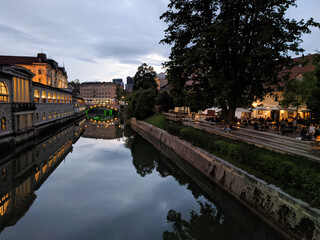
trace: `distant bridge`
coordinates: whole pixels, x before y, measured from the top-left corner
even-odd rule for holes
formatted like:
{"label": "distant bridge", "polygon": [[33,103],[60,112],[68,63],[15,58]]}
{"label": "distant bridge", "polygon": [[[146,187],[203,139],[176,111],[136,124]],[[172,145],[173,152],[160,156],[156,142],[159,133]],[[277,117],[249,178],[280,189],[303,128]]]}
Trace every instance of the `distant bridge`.
{"label": "distant bridge", "polygon": [[120,109],[120,105],[119,104],[115,104],[101,103],[86,103],[86,107],[87,109],[94,108],[102,107],[103,108],[108,108],[118,110]]}

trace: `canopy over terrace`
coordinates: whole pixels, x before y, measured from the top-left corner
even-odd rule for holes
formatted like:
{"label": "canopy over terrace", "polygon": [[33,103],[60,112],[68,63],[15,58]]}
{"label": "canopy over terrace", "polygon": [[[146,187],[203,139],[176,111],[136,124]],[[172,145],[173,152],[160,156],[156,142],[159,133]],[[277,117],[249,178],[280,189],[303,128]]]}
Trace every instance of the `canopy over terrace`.
{"label": "canopy over terrace", "polygon": [[251,118],[261,118],[259,117],[268,118],[268,117],[274,120],[281,120],[282,118],[290,120],[301,117],[303,119],[307,119],[310,115],[310,111],[306,109],[297,109],[299,110],[293,108],[273,107],[255,107],[251,109],[252,113],[251,114]]}

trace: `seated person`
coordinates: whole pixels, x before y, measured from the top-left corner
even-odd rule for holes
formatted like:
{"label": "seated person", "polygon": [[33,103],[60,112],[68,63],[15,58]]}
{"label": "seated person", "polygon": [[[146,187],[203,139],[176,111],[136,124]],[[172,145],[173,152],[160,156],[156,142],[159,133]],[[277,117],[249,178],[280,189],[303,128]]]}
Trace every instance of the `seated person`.
{"label": "seated person", "polygon": [[306,141],[306,140],[310,141],[311,137],[308,133],[307,129],[305,128],[303,128],[300,133],[301,137],[302,140]]}
{"label": "seated person", "polygon": [[232,126],[229,124],[226,126],[225,126],[223,131],[227,133],[232,130]]}

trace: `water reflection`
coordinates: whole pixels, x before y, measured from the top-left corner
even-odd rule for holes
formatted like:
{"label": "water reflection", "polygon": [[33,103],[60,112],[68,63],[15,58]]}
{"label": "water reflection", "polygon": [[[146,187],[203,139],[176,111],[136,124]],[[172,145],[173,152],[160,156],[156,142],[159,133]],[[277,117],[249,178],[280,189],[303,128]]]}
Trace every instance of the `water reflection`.
{"label": "water reflection", "polygon": [[201,199],[204,197],[206,202],[198,201],[199,209],[188,212],[183,214],[188,216],[183,217],[182,213],[176,209],[169,210],[167,214],[167,221],[172,224],[172,230],[167,230],[163,232],[163,239],[228,239],[255,239],[266,240],[283,239],[285,238],[268,225],[219,187],[213,183],[190,165],[183,159],[168,148],[161,146],[162,150],[162,154],[138,134],[135,134],[127,139],[127,146],[131,149],[134,165],[138,174],[143,177],[153,173],[155,169],[163,179],[164,178],[171,176],[178,182],[180,186],[185,186],[191,192],[195,199]]}
{"label": "water reflection", "polygon": [[123,137],[123,133],[124,125],[120,123],[120,119],[115,118],[107,121],[96,121],[91,119],[87,119],[86,124],[85,123],[86,130],[83,135],[83,137],[87,138],[102,139],[115,139]]}
{"label": "water reflection", "polygon": [[38,139],[35,145],[23,151],[9,154],[4,158],[6,161],[0,165],[1,172],[0,189],[0,231],[2,231],[5,227],[15,225],[25,214],[33,203],[36,198],[36,194],[34,192],[41,187],[44,182],[72,149],[72,145],[78,140],[85,129],[84,126],[84,120],[83,120],[73,125],[63,129],[45,140],[43,139]]}
{"label": "water reflection", "polygon": [[[7,226],[16,225],[11,228],[6,228],[1,234],[1,239],[123,239],[209,239],[281,239],[278,234],[231,197],[180,158],[163,148],[162,154],[144,139],[127,127],[118,129],[119,133],[115,133],[112,127],[108,136],[116,136],[117,140],[86,138],[78,139],[84,130],[84,126],[95,128],[94,132],[100,133],[95,122],[83,122],[78,125],[70,127],[39,143],[33,148],[23,153],[16,155],[0,167],[0,187],[1,197],[0,218],[1,230]],[[64,165],[57,167],[70,151],[74,153],[68,155]],[[54,174],[50,175],[55,170]]]}

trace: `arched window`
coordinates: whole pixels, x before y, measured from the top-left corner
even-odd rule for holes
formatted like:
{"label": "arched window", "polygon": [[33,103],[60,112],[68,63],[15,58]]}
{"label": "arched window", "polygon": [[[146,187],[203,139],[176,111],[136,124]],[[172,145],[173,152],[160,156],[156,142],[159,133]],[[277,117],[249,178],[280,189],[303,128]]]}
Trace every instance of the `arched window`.
{"label": "arched window", "polygon": [[42,102],[46,102],[46,92],[44,91],[43,90],[41,96]]}
{"label": "arched window", "polygon": [[40,100],[40,95],[38,90],[36,89],[35,88],[34,95],[34,102],[39,102]]}
{"label": "arched window", "polygon": [[6,130],[6,121],[5,117],[2,117],[1,120],[1,130]]}
{"label": "arched window", "polygon": [[57,102],[60,103],[60,94],[58,94],[57,97]]}
{"label": "arched window", "polygon": [[47,120],[46,119],[46,115],[44,111],[43,113],[43,121]]}
{"label": "arched window", "polygon": [[64,95],[62,93],[61,98],[61,102],[64,103]]}
{"label": "arched window", "polygon": [[48,102],[51,103],[52,103],[52,96],[51,92],[48,92]]}
{"label": "arched window", "polygon": [[8,102],[8,97],[9,95],[7,87],[5,83],[4,82],[0,82],[0,102]]}
{"label": "arched window", "polygon": [[56,103],[57,101],[56,97],[56,93],[53,93],[53,102]]}
{"label": "arched window", "polygon": [[37,124],[38,122],[39,124],[39,114],[37,112],[35,115],[36,120],[35,118]]}

